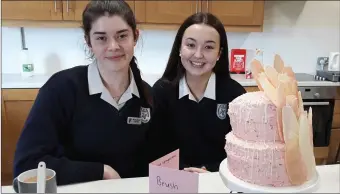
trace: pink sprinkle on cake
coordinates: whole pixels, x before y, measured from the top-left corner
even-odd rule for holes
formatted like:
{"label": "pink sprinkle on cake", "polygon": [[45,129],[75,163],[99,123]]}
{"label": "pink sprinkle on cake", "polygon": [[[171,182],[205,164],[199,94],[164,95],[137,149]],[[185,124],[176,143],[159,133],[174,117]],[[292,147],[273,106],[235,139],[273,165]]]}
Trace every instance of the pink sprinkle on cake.
{"label": "pink sprinkle on cake", "polygon": [[228,114],[230,118],[230,122],[232,127],[232,131],[226,135],[226,144],[225,149],[227,153],[228,163],[228,168],[235,177],[247,182],[263,186],[277,187],[290,186],[291,184],[286,172],[284,156],[285,156],[285,146],[283,142],[280,142],[277,130],[277,114],[276,107],[266,96],[261,90],[257,92],[248,92],[238,97],[229,104]]}

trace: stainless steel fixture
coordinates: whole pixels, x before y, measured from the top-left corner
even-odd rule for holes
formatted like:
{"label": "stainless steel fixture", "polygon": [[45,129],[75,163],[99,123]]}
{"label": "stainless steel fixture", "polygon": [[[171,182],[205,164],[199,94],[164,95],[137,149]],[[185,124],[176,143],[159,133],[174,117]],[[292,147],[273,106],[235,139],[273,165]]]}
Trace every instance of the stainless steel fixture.
{"label": "stainless steel fixture", "polygon": [[335,159],[334,164],[340,164],[340,143],[339,143],[336,156]]}
{"label": "stainless steel fixture", "polygon": [[299,86],[298,88],[300,92],[301,90],[302,99],[322,100],[325,99],[335,99],[336,95],[336,87],[332,86],[316,86],[318,87],[313,86],[307,87],[303,87]]}
{"label": "stainless steel fixture", "polygon": [[21,38],[21,43],[22,49],[25,49],[26,47],[25,35],[24,28],[22,27],[20,27],[20,30],[21,34],[20,32]]}

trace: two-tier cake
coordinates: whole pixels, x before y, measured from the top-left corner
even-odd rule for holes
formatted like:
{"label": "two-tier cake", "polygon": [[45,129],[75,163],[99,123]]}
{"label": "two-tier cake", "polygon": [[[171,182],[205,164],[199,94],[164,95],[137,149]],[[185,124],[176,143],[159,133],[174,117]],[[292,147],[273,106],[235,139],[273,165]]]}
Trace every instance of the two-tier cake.
{"label": "two-tier cake", "polygon": [[231,122],[232,131],[226,135],[226,146],[228,170],[239,179],[252,184],[270,187],[280,187],[301,185],[316,176],[315,161],[313,150],[312,129],[312,113],[311,108],[308,112],[303,109],[301,94],[298,89],[294,74],[291,68],[284,66],[280,56],[275,55],[274,67],[268,67],[264,68],[256,59],[252,63],[252,72],[260,90],[256,92],[249,92],[240,96],[229,104],[228,114]]}

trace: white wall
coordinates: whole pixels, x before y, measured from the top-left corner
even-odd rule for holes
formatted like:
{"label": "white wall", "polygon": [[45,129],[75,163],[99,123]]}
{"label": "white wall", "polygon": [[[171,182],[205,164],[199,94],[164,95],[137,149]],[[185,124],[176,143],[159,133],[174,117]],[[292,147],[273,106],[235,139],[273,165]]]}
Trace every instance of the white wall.
{"label": "white wall", "polygon": [[[328,56],[331,51],[339,51],[340,17],[340,3],[336,1],[266,1],[265,10],[264,32],[260,33],[227,33],[229,44],[229,49],[234,48],[247,48],[251,49],[260,48],[265,50],[264,61],[265,64],[272,64],[272,60],[273,53],[277,53],[281,55],[286,63],[292,66],[295,72],[300,72],[315,73],[316,59],[319,56]],[[81,29],[61,29],[25,28],[26,38],[26,44],[33,58],[35,66],[35,72],[41,74],[49,74],[60,70],[78,65],[86,64],[87,62],[85,57],[83,35]],[[149,30],[141,32],[142,39],[136,47],[136,55],[139,62],[139,66],[143,73],[161,73],[164,69],[176,31],[161,31]],[[2,32],[2,73],[19,73],[18,56],[21,48],[20,29],[3,27]]]}

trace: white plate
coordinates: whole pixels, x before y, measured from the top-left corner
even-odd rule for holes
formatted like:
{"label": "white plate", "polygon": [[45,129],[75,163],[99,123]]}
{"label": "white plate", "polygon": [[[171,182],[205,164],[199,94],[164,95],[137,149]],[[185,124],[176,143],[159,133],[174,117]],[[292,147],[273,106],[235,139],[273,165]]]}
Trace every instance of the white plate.
{"label": "white plate", "polygon": [[252,184],[241,180],[234,176],[229,170],[227,164],[227,158],[221,162],[219,170],[219,173],[222,180],[228,189],[235,192],[254,193],[308,193],[313,192],[317,190],[319,186],[319,175],[316,171],[316,176],[314,177],[310,180],[302,185],[298,186],[282,187],[268,187]]}

